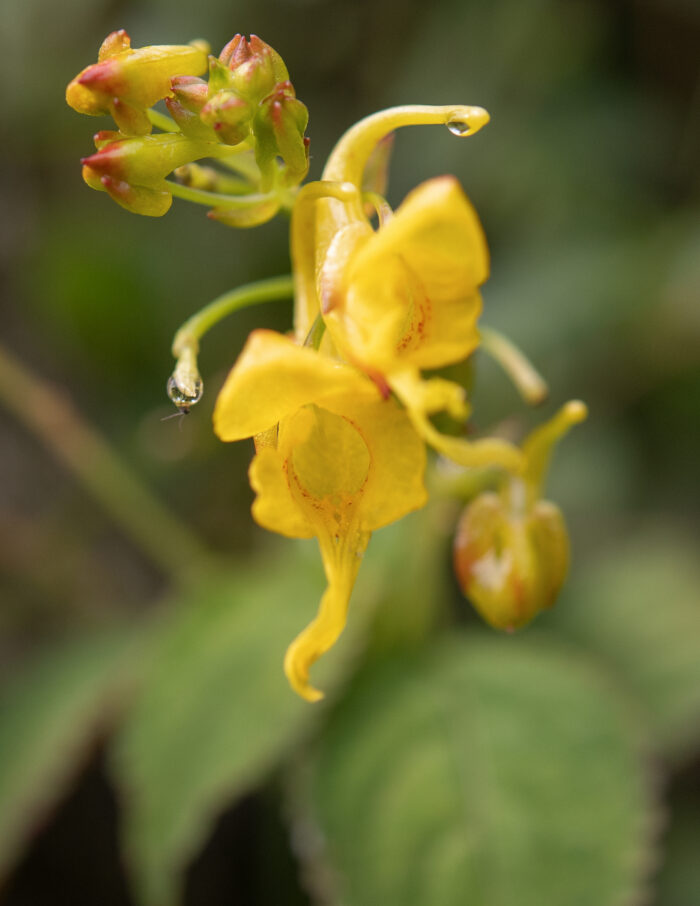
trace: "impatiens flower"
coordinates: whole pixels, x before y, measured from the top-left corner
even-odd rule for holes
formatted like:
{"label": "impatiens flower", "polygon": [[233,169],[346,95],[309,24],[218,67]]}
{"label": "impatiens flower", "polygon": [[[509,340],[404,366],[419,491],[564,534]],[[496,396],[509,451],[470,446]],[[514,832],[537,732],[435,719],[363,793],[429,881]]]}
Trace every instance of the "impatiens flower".
{"label": "impatiens flower", "polygon": [[[455,566],[461,587],[487,622],[499,628],[514,629],[554,602],[568,567],[568,537],[560,510],[539,498],[552,443],[586,414],[583,403],[571,402],[519,447],[499,437],[466,438],[466,423],[472,411],[464,387],[434,372],[467,360],[479,345],[508,372],[525,401],[535,405],[547,396],[547,385],[520,350],[495,330],[477,327],[482,308],[481,288],[489,276],[489,251],[478,216],[455,177],[443,176],[419,184],[394,212],[384,197],[393,131],[405,125],[441,124],[458,136],[473,135],[490,120],[485,109],[461,105],[396,107],[367,117],[350,128],[332,151],[320,180],[300,187],[309,167],[306,106],[298,100],[282,57],[256,36],[235,35],[216,59],[200,41],[187,46],[133,48],[122,30],[105,39],[97,63],[84,69],[67,87],[68,103],[83,114],[112,114],[121,131],[96,134],[97,152],[82,160],[84,180],[133,212],[154,216],[165,214],[175,196],[210,207],[209,216],[231,227],[250,227],[267,221],[281,210],[291,211],[292,275],[255,282],[219,296],[186,321],[173,340],[175,368],[166,385],[169,397],[184,414],[201,399],[204,386],[197,362],[201,337],[223,317],[242,307],[294,295],[293,338],[260,329],[251,334],[216,402],[213,427],[224,442],[254,437],[256,452],[248,473],[256,495],[252,515],[261,526],[289,537],[317,538],[328,583],[316,617],[289,646],[283,666],[293,689],[311,702],[323,696],[310,682],[309,669],[342,633],[358,568],[372,532],[425,505],[426,444],[461,466],[471,502],[462,515],[455,548]],[[451,416],[456,434],[442,433],[432,419],[441,413]],[[152,107],[164,99],[170,116]],[[152,122],[162,132],[150,136]]]}
{"label": "impatiens flower", "polygon": [[522,446],[527,465],[522,476],[506,479],[500,493],[485,492],[477,496],[466,508],[461,517],[454,545],[454,567],[461,589],[485,620],[495,628],[513,630],[528,623],[536,614],[554,604],[568,572],[569,558],[569,539],[562,513],[556,505],[540,498],[543,481],[553,445],[575,424],[583,420],[588,412],[581,401],[570,401],[551,420],[533,431]]}
{"label": "impatiens flower", "polygon": [[171,79],[175,76],[201,75],[207,68],[208,45],[200,40],[184,46],[150,46],[133,50],[126,30],[112,32],[103,42],[98,55],[98,62],[87,67],[72,80],[66,89],[66,101],[78,112],[90,115],[112,115],[121,132],[127,135],[145,135],[152,130],[146,110],[171,93]]}
{"label": "impatiens flower", "polygon": [[[454,177],[435,178],[413,190],[394,214],[384,218],[376,231],[367,216],[361,190],[365,166],[376,144],[397,126],[418,122],[455,122],[455,108],[405,108],[382,112],[359,123],[345,135],[329,158],[321,183],[355,186],[355,194],[345,201],[334,198],[316,198],[314,222],[316,241],[310,253],[304,239],[309,213],[296,210],[298,227],[293,234],[293,257],[302,276],[299,281],[306,320],[320,311],[335,349],[343,357],[364,371],[387,394],[393,391],[404,404],[416,428],[432,446],[464,465],[481,465],[487,458],[514,472],[523,466],[519,451],[503,441],[489,440],[486,446],[440,435],[433,427],[428,416],[443,409],[462,419],[467,413],[463,388],[443,380],[423,382],[420,371],[439,368],[466,359],[480,343],[477,322],[482,306],[479,288],[489,276],[489,256],[484,234],[475,211]],[[480,108],[461,108],[462,134],[473,133],[488,121],[488,114]],[[308,329],[308,322],[296,328]]]}
{"label": "impatiens flower", "polygon": [[478,287],[488,278],[488,248],[477,216],[456,179],[444,176],[424,183],[410,193],[401,206],[375,233],[367,222],[347,226],[335,233],[318,276],[320,301],[325,323],[340,353],[368,372],[388,376],[405,369],[435,369],[464,359],[478,346],[479,338],[476,323],[483,307]]}
{"label": "impatiens flower", "polygon": [[220,393],[214,413],[215,431],[225,442],[255,436],[257,452],[250,469],[250,482],[257,495],[252,513],[261,526],[289,537],[317,537],[328,583],[316,619],[289,645],[284,669],[293,688],[310,702],[323,696],[309,683],[309,667],[332,646],[344,628],[349,599],[362,556],[373,531],[424,505],[426,496],[423,479],[425,464],[425,448],[402,409],[391,399],[383,399],[376,386],[356,370],[271,331],[254,330]]}

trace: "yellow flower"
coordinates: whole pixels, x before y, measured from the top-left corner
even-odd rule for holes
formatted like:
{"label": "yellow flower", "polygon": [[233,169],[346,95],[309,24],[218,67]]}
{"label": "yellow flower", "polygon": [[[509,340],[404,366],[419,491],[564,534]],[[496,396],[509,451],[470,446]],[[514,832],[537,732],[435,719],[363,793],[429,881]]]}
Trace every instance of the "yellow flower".
{"label": "yellow flower", "polygon": [[[420,371],[440,368],[467,358],[479,344],[477,321],[483,307],[479,289],[490,273],[488,249],[479,219],[456,179],[448,176],[430,180],[412,191],[395,213],[384,217],[377,230],[373,230],[363,205],[362,182],[366,162],[377,143],[398,126],[418,122],[463,123],[462,134],[473,133],[488,121],[488,114],[480,108],[440,108],[406,107],[382,112],[357,124],[343,137],[329,159],[321,181],[313,192],[303,189],[294,213],[292,250],[297,277],[297,335],[300,340],[319,311],[324,319],[332,350],[364,371],[387,396],[391,391],[402,401],[417,431],[435,448],[463,465],[499,464],[513,472],[523,467],[522,455],[515,447],[496,439],[473,443],[439,434],[428,417],[442,409],[463,420],[468,414],[464,392],[460,386],[441,379],[421,380]],[[323,185],[337,186],[335,197],[320,197]]]}
{"label": "yellow flower", "polygon": [[425,447],[404,412],[393,400],[383,398],[375,385],[355,369],[273,332],[254,330],[219,395],[214,414],[215,431],[223,441],[256,437],[256,454],[250,469],[250,482],[257,495],[252,515],[261,526],[289,537],[317,537],[328,583],[316,618],[290,645],[285,660],[285,671],[292,687],[309,702],[323,697],[309,682],[309,667],[334,644],[345,625],[348,604],[359,565],[371,532],[424,505],[427,498],[423,482]]}
{"label": "yellow flower", "polygon": [[426,182],[411,192],[393,216],[374,233],[367,221],[342,228],[335,234],[322,265],[319,277],[320,302],[327,328],[341,354],[368,372],[389,376],[407,368],[432,369],[465,359],[480,342],[475,324],[483,306],[478,288],[488,277],[488,249],[478,218],[455,178],[443,177]]}

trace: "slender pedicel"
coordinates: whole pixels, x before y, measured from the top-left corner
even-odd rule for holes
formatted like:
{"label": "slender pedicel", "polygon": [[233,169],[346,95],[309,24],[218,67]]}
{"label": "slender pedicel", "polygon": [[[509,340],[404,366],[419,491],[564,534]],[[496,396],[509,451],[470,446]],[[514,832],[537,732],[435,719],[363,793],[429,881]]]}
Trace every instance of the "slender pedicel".
{"label": "slender pedicel", "polygon": [[492,328],[480,327],[481,346],[503,369],[513,382],[523,399],[530,405],[538,405],[546,400],[549,392],[546,382],[522,351],[511,341],[500,332]]}
{"label": "slender pedicel", "polygon": [[523,453],[527,461],[527,466],[523,476],[528,487],[528,491],[532,498],[536,498],[541,495],[542,486],[554,445],[575,425],[585,420],[588,414],[588,409],[585,403],[579,400],[572,400],[563,405],[551,419],[532,431],[523,444]]}
{"label": "slender pedicel", "polygon": [[203,388],[202,380],[197,367],[197,356],[201,337],[224,317],[237,310],[261,303],[287,298],[293,296],[293,278],[287,275],[245,285],[218,297],[188,319],[175,334],[171,351],[177,362],[167,386],[168,395],[178,408],[190,408],[201,399]]}

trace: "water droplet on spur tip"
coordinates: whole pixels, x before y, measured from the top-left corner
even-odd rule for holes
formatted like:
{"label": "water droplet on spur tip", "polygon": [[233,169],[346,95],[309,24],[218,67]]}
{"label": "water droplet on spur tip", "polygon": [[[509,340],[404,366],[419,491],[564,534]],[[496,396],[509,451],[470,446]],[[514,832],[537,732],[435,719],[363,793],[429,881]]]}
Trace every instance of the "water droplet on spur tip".
{"label": "water droplet on spur tip", "polygon": [[194,394],[187,394],[182,391],[173,376],[168,379],[167,386],[167,392],[168,396],[178,409],[188,414],[190,408],[201,400],[203,392],[203,383],[201,379],[197,379],[194,384]]}
{"label": "water droplet on spur tip", "polygon": [[451,133],[459,137],[463,137],[469,134],[471,130],[471,125],[467,122],[460,120],[447,121],[447,127]]}

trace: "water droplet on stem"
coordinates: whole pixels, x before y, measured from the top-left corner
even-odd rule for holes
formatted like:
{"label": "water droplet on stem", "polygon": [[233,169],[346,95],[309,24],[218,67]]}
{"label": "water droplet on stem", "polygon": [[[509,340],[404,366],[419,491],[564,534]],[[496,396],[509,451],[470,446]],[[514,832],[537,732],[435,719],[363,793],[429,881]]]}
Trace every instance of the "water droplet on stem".
{"label": "water droplet on stem", "polygon": [[469,123],[461,120],[452,120],[447,123],[448,130],[454,135],[461,137],[469,135],[472,127]]}
{"label": "water droplet on stem", "polygon": [[197,379],[194,384],[194,394],[186,394],[181,389],[173,375],[168,379],[167,386],[167,392],[168,396],[178,409],[187,410],[201,400],[203,393],[203,383],[201,379]]}

